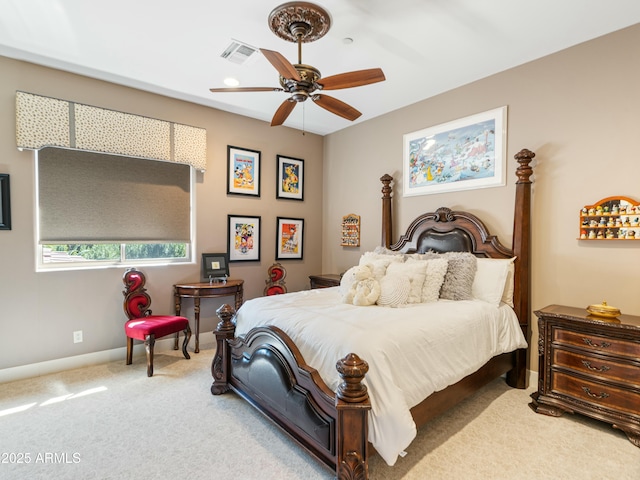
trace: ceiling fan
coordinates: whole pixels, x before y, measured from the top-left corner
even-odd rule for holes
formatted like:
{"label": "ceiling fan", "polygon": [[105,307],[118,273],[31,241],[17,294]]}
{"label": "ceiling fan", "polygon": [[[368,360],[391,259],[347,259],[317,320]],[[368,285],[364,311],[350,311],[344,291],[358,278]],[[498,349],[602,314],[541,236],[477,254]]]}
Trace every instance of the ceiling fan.
{"label": "ceiling fan", "polygon": [[271,121],[271,126],[282,125],[299,102],[303,102],[310,98],[315,103],[326,110],[351,121],[361,116],[361,112],[344,102],[333,97],[318,92],[324,90],[334,90],[367,85],[386,80],[383,71],[379,68],[353,71],[322,78],[319,70],[313,66],[302,64],[302,43],[314,41],[325,35],[330,27],[330,16],[323,8],[308,2],[288,2],[274,9],[269,16],[269,24],[272,31],[282,39],[297,43],[298,47],[298,63],[292,64],[281,54],[273,50],[260,49],[261,52],[280,74],[280,87],[245,87],[211,88],[210,92],[261,92],[266,91],[287,92],[291,94],[277,109]]}

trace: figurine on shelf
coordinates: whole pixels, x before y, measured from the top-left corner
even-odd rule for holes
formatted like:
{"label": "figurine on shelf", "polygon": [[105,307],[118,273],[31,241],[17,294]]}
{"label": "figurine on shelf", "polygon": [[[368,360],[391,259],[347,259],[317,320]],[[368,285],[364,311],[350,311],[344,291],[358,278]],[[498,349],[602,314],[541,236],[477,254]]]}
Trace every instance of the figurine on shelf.
{"label": "figurine on shelf", "polygon": [[594,209],[593,207],[588,210],[588,214],[591,216],[595,215],[595,207]]}
{"label": "figurine on shelf", "polygon": [[603,239],[605,238],[604,233],[602,230],[599,230],[597,233],[597,239]]}
{"label": "figurine on shelf", "polygon": [[587,232],[585,230],[581,230],[580,238],[582,239],[586,239],[587,237]]}
{"label": "figurine on shelf", "polygon": [[626,230],[622,229],[620,229],[618,233],[618,238],[621,239],[625,239],[626,237]]}
{"label": "figurine on shelf", "polygon": [[596,208],[596,215],[602,215],[603,213],[603,207],[601,205],[597,205]]}
{"label": "figurine on shelf", "polygon": [[609,229],[607,229],[606,232],[606,238],[609,239],[614,239],[615,237],[614,232]]}
{"label": "figurine on shelf", "polygon": [[606,226],[606,218],[602,217],[600,219],[599,226],[603,227]]}
{"label": "figurine on shelf", "polygon": [[617,227],[621,227],[622,226],[622,222],[620,218],[617,218],[615,222],[615,226]]}
{"label": "figurine on shelf", "polygon": [[582,222],[582,226],[587,227],[589,226],[589,221],[588,219],[584,219]]}
{"label": "figurine on shelf", "polygon": [[610,227],[614,227],[614,219],[611,217],[610,216],[607,222],[607,225],[605,226]]}
{"label": "figurine on shelf", "polygon": [[632,230],[628,230],[626,238],[629,239],[635,239],[635,230],[631,229]]}
{"label": "figurine on shelf", "polygon": [[637,226],[639,225],[640,219],[639,217],[635,217],[631,222],[631,226]]}
{"label": "figurine on shelf", "polygon": [[606,205],[603,207],[604,215],[608,215],[610,214],[609,210],[609,206],[607,205]]}
{"label": "figurine on shelf", "polygon": [[588,236],[589,239],[596,239],[596,232],[594,230],[590,230],[592,231],[589,231]]}
{"label": "figurine on shelf", "polygon": [[590,222],[590,226],[593,227],[597,227],[598,225],[598,224],[597,220],[593,219]]}
{"label": "figurine on shelf", "polygon": [[619,206],[616,204],[615,203],[612,207],[612,212],[610,212],[614,215],[617,215],[619,212]]}
{"label": "figurine on shelf", "polygon": [[588,209],[585,207],[583,207],[581,211],[582,216],[587,216],[588,212]]}
{"label": "figurine on shelf", "polygon": [[625,217],[623,220],[623,226],[626,227],[630,227],[631,225],[628,217]]}

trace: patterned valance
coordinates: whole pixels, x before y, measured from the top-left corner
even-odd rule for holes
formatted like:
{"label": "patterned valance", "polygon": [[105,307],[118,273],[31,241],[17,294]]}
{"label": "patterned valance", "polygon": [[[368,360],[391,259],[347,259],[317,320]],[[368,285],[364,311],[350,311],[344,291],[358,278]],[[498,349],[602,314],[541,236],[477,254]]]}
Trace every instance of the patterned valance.
{"label": "patterned valance", "polygon": [[44,146],[57,146],[89,151],[111,153],[188,164],[201,171],[206,171],[206,129],[95,107],[63,100],[17,91],[16,96],[16,140],[18,148],[39,149]]}

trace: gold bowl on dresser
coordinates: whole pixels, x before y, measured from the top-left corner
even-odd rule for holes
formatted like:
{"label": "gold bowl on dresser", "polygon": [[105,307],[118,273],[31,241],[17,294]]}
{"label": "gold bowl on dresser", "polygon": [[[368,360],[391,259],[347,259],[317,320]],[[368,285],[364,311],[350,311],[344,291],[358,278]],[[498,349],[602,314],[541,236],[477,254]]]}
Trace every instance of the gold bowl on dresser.
{"label": "gold bowl on dresser", "polygon": [[621,314],[621,311],[617,308],[607,305],[607,301],[604,301],[600,304],[589,305],[586,309],[591,315],[598,317],[606,318],[611,319],[615,318]]}

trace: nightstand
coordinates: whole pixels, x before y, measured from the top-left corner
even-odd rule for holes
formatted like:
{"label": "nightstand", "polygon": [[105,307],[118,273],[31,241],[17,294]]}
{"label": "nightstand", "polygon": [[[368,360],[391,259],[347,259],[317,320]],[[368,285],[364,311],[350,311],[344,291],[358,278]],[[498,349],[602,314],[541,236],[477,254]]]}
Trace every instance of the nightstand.
{"label": "nightstand", "polygon": [[556,305],[550,305],[534,313],[538,316],[539,336],[539,372],[538,391],[532,395],[531,408],[538,413],[559,417],[565,412],[582,414],[611,424],[625,433],[633,444],[640,447],[640,317],[622,314],[614,319],[605,319],[590,315],[585,309]]}
{"label": "nightstand", "polygon": [[309,276],[311,289],[332,287],[340,285],[341,276],[337,274],[323,274],[319,275],[313,275]]}

